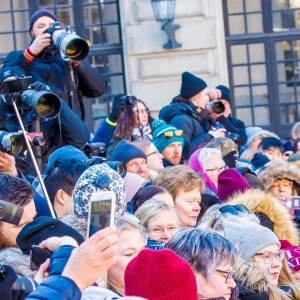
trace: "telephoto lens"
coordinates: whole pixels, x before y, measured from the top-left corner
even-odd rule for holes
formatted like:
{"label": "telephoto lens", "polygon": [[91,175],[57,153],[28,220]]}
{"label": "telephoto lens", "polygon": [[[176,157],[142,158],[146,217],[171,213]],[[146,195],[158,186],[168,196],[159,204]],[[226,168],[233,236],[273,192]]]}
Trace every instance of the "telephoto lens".
{"label": "telephoto lens", "polygon": [[24,152],[26,148],[26,144],[22,133],[18,132],[9,132],[1,131],[0,129],[0,151],[1,151],[13,156],[17,156]]}
{"label": "telephoto lens", "polygon": [[225,107],[221,100],[213,100],[211,101],[205,105],[206,110],[211,114],[212,113],[220,114],[224,112],[225,111]]}

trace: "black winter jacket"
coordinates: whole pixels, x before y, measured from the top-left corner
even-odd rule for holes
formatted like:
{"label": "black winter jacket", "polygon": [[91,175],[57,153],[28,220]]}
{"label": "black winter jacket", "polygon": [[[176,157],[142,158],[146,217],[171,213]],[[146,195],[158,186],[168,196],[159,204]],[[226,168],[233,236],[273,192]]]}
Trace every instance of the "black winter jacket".
{"label": "black winter jacket", "polygon": [[210,124],[207,118],[203,118],[197,111],[197,106],[193,105],[189,100],[185,103],[179,102],[172,102],[170,105],[164,106],[160,112],[159,117],[165,121],[165,122],[174,126],[178,129],[182,129],[183,131],[184,142],[183,153],[182,155],[183,159],[189,159],[192,153],[200,147],[205,145],[213,138],[208,132],[210,129]]}
{"label": "black winter jacket", "polygon": [[34,58],[32,62],[28,62],[25,58],[23,51],[13,51],[9,53],[4,62],[2,69],[6,69],[12,66],[18,66],[24,69],[27,76],[33,76],[33,82],[38,81],[48,85],[54,93],[65,101],[83,120],[84,118],[84,110],[82,102],[82,96],[91,97],[97,97],[102,95],[105,91],[107,87],[106,81],[99,73],[96,69],[91,66],[87,59],[82,60],[78,67],[72,67],[74,71],[74,75],[77,87],[75,88],[74,97],[74,107],[72,108],[68,95],[68,78],[70,78],[70,72],[68,68],[68,63],[62,59],[57,49],[47,52],[45,48],[38,56]]}

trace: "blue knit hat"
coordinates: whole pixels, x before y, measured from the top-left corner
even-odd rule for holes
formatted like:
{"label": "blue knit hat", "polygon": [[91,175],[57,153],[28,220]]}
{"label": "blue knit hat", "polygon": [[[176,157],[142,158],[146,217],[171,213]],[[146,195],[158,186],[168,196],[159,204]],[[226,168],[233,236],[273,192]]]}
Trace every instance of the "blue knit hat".
{"label": "blue knit hat", "polygon": [[231,96],[229,88],[223,85],[219,85],[215,88],[218,89],[221,91],[221,99],[223,99],[229,102],[230,104],[231,102]]}
{"label": "blue knit hat", "polygon": [[182,143],[182,146],[184,146],[184,142],[183,135],[179,136],[175,135],[174,133],[172,137],[167,137],[163,134],[166,132],[174,132],[178,130],[177,128],[164,122],[162,119],[157,119],[152,122],[153,133],[152,136],[152,141],[160,153],[170,144],[175,143],[173,142],[178,142]]}
{"label": "blue knit hat", "polygon": [[29,31],[30,33],[32,29],[35,22],[41,17],[45,16],[49,17],[55,21],[59,20],[57,18],[57,17],[48,10],[46,9],[40,9],[37,11],[31,16],[30,21],[29,27]]}
{"label": "blue knit hat", "polygon": [[184,72],[183,74],[182,72],[182,81],[180,93],[180,96],[186,99],[189,99],[197,94],[203,90],[207,87],[207,84],[203,80],[188,72]]}
{"label": "blue knit hat", "polygon": [[134,145],[124,140],[121,140],[115,148],[113,152],[112,153],[111,160],[114,161],[120,161],[126,164],[128,162],[133,159],[138,158],[143,158],[147,160],[146,154],[144,152]]}

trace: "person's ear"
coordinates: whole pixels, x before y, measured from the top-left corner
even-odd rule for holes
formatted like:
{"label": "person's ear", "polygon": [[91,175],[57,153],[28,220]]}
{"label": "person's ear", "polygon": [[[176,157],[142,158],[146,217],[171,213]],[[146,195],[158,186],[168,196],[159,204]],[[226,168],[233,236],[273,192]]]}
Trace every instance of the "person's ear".
{"label": "person's ear", "polygon": [[61,205],[64,205],[65,203],[65,192],[61,189],[60,189],[56,192],[55,196],[55,200]]}

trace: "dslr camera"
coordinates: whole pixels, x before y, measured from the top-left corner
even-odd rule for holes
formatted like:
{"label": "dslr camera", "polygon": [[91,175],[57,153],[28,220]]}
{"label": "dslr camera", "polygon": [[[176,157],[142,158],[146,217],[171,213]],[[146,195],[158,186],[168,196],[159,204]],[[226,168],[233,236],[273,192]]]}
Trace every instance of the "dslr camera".
{"label": "dslr camera", "polygon": [[121,97],[120,100],[122,100],[126,103],[126,107],[129,108],[131,108],[135,106],[137,102],[137,98],[135,96],[125,95]]}
{"label": "dslr camera", "polygon": [[44,33],[50,33],[51,35],[52,41],[60,50],[65,58],[68,58],[74,61],[80,61],[84,59],[88,55],[89,51],[89,47],[86,41],[77,35],[71,32],[67,29],[63,29],[59,22],[54,22],[49,28],[44,31]]}
{"label": "dslr camera", "polygon": [[[238,143],[240,136],[239,134],[234,133],[226,131],[225,133],[225,137],[232,139],[235,143]],[[212,130],[216,130],[221,128],[225,128],[221,123],[217,122],[215,122],[211,128]]]}

